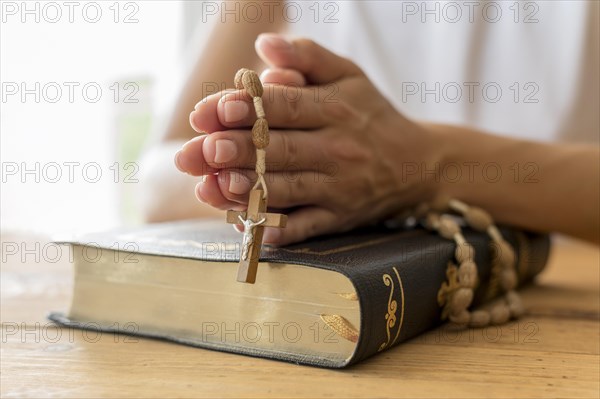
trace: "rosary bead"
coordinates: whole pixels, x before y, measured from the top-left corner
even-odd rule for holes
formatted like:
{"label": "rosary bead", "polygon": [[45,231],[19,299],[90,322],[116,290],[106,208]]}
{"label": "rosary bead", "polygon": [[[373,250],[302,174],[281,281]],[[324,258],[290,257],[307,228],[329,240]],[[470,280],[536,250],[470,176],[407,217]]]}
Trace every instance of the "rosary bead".
{"label": "rosary bead", "polygon": [[458,280],[461,287],[466,288],[474,289],[477,284],[477,276],[478,272],[475,263],[469,260],[461,263],[458,271]]}
{"label": "rosary bead", "polygon": [[522,303],[516,303],[509,305],[509,307],[510,313],[512,317],[517,318],[521,317],[525,312],[525,309]]}
{"label": "rosary bead", "polygon": [[455,199],[451,199],[448,203],[449,208],[455,212],[463,214],[467,212],[469,208],[469,206],[463,202]]}
{"label": "rosary bead", "polygon": [[263,93],[263,87],[261,82],[258,76],[255,71],[248,70],[242,74],[242,80],[243,86],[251,97],[262,97]]}
{"label": "rosary bead", "polygon": [[491,323],[495,325],[500,325],[506,323],[510,318],[510,311],[507,305],[503,304],[497,304],[491,309],[490,313]]}
{"label": "rosary bead", "polygon": [[474,207],[470,207],[464,215],[466,222],[474,229],[480,231],[486,231],[490,225],[494,224],[489,213],[480,208]]}
{"label": "rosary bead", "polygon": [[439,224],[440,216],[436,213],[428,213],[425,219],[425,224],[428,229],[433,230],[437,230],[439,226]]}
{"label": "rosary bead", "polygon": [[516,318],[521,316],[525,313],[525,309],[520,296],[514,291],[509,291],[506,295],[506,297],[511,316]]}
{"label": "rosary bead", "polygon": [[252,140],[255,147],[259,149],[265,149],[269,144],[269,129],[267,120],[263,118],[258,118],[255,122],[252,129]]}
{"label": "rosary bead", "polygon": [[521,302],[521,300],[520,296],[516,291],[512,290],[510,291],[508,291],[505,296],[508,303],[510,304],[516,302]]}
{"label": "rosary bead", "polygon": [[438,230],[441,236],[447,239],[452,239],[456,234],[460,232],[460,228],[458,224],[455,220],[448,216],[440,216]]}
{"label": "rosary bead", "polygon": [[472,245],[468,243],[465,243],[461,245],[457,245],[455,252],[455,256],[457,261],[462,264],[464,262],[468,261],[472,261],[474,258],[475,253],[474,249]]}
{"label": "rosary bead", "polygon": [[469,322],[471,317],[469,312],[466,310],[462,310],[462,311],[455,314],[450,314],[449,318],[451,322],[461,325],[465,325]]}
{"label": "rosary bead", "polygon": [[479,328],[484,327],[490,324],[490,313],[486,311],[482,310],[479,310],[471,312],[471,317],[469,322],[469,326]]}
{"label": "rosary bead", "polygon": [[451,303],[450,303],[452,311],[459,311],[467,309],[470,305],[473,299],[473,290],[466,288],[458,288],[452,295],[450,299]]}
{"label": "rosary bead", "polygon": [[250,70],[246,68],[242,68],[238,70],[236,74],[235,73],[234,82],[235,88],[239,90],[244,89],[244,84],[243,86],[242,78],[243,74]]}

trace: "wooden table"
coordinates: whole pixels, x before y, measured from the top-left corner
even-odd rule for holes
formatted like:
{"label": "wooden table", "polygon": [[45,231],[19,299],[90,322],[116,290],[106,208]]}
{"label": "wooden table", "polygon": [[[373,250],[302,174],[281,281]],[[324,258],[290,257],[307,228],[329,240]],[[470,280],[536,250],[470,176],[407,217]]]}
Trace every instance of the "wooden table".
{"label": "wooden table", "polygon": [[[525,318],[501,327],[466,331],[458,335],[442,327],[392,349],[363,363],[345,370],[328,370],[186,347],[149,339],[137,339],[133,342],[125,342],[124,337],[107,334],[99,336],[77,330],[59,329],[47,322],[44,317],[49,310],[67,310],[71,293],[71,269],[65,253],[56,263],[47,262],[54,258],[43,238],[21,237],[4,234],[3,238],[1,277],[1,320],[2,324],[1,397],[332,397],[599,397],[600,295],[600,250],[596,247],[574,241],[560,240],[555,246],[548,269],[540,277],[537,284],[523,291],[524,300],[531,313]],[[40,242],[38,257],[22,250],[35,248],[35,241]],[[17,243],[20,250],[17,255],[6,243]]]}

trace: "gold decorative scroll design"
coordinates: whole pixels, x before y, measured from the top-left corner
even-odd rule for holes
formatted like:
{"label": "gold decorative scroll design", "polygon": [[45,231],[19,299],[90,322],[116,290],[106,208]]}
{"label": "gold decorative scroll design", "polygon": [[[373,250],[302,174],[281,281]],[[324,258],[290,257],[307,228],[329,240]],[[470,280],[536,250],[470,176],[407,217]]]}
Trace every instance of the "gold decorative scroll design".
{"label": "gold decorative scroll design", "polygon": [[438,306],[443,307],[442,314],[442,321],[448,318],[450,310],[450,306],[449,299],[454,292],[460,288],[460,284],[458,280],[458,269],[456,265],[449,261],[446,272],[447,281],[443,282],[439,290],[437,296]]}
{"label": "gold decorative scroll design", "polygon": [[398,309],[398,304],[396,299],[394,299],[394,292],[395,286],[393,278],[390,274],[385,274],[382,276],[384,284],[388,287],[390,287],[390,290],[387,308],[387,312],[385,316],[386,322],[386,330],[387,340],[380,345],[378,352],[390,346],[393,346],[399,336],[402,327],[404,314],[404,307],[405,303],[404,298],[404,292],[402,282],[398,270],[393,266],[393,270],[396,276],[401,297],[401,308],[400,319],[394,339],[392,341],[392,333],[396,325],[397,319],[396,313]]}

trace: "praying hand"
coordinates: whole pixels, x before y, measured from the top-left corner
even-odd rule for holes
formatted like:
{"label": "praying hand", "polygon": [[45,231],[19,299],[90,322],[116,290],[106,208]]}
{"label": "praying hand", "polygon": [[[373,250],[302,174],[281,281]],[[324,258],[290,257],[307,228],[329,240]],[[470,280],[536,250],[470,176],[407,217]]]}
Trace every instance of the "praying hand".
{"label": "praying hand", "polygon": [[[267,168],[265,176],[269,186],[269,206],[289,211],[286,229],[266,228],[263,241],[280,245],[300,241],[313,236],[344,231],[400,214],[404,210],[440,196],[454,197],[487,209],[499,222],[537,231],[556,231],[599,242],[598,186],[583,183],[599,181],[599,152],[597,147],[582,145],[553,145],[491,135],[468,128],[409,120],[392,106],[357,65],[306,39],[289,41],[276,34],[259,35],[256,44],[257,53],[268,66],[260,78],[266,86],[263,97],[264,107],[271,130],[271,142],[267,150]],[[197,199],[219,209],[245,209],[256,175],[254,171],[255,154],[249,129],[257,117],[252,110],[252,98],[243,90],[226,90],[200,100],[190,115],[190,123],[197,133],[207,133],[185,143],[175,158],[177,168],[191,175],[204,177],[195,190]],[[512,165],[535,164],[535,184],[515,182],[512,174],[506,173]],[[469,177],[454,181],[439,178],[439,173],[449,167],[469,168]],[[492,181],[473,167],[492,162],[505,172]]]}

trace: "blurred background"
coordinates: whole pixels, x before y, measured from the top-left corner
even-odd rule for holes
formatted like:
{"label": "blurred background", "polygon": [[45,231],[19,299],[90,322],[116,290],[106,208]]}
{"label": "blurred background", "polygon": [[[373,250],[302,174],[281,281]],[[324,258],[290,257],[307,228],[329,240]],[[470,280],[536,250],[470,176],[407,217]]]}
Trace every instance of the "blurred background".
{"label": "blurred background", "polygon": [[73,232],[104,229],[117,225],[137,222],[141,217],[132,198],[142,172],[137,161],[141,150],[150,143],[169,113],[185,76],[186,58],[194,29],[200,38],[207,25],[186,19],[200,3],[182,1],[102,2],[73,2],[69,7],[62,2],[2,2],[2,16],[0,50],[2,91],[0,124],[2,173],[1,204],[1,230],[33,231],[42,233]]}
{"label": "blurred background", "polygon": [[[226,19],[243,17],[249,25],[257,2],[173,1],[0,1],[0,82],[1,232],[76,233],[142,222],[141,204],[135,200],[136,192],[152,185],[139,183],[146,177],[158,192],[144,198],[164,197],[157,209],[182,208],[182,192],[194,208],[193,183],[175,180],[189,178],[175,171],[171,154],[157,165],[161,172],[171,166],[173,174],[161,179],[139,160],[140,155],[163,132],[185,80],[219,17],[216,10],[221,9]],[[378,89],[404,114],[412,119],[471,126],[485,131],[541,141],[574,141],[598,143],[600,87],[599,74],[600,2],[594,0],[536,1],[372,1],[288,1],[276,11],[284,15],[290,35],[308,37],[361,65]],[[231,56],[240,41],[235,37],[217,47]],[[225,13],[235,6],[242,11]]]}

